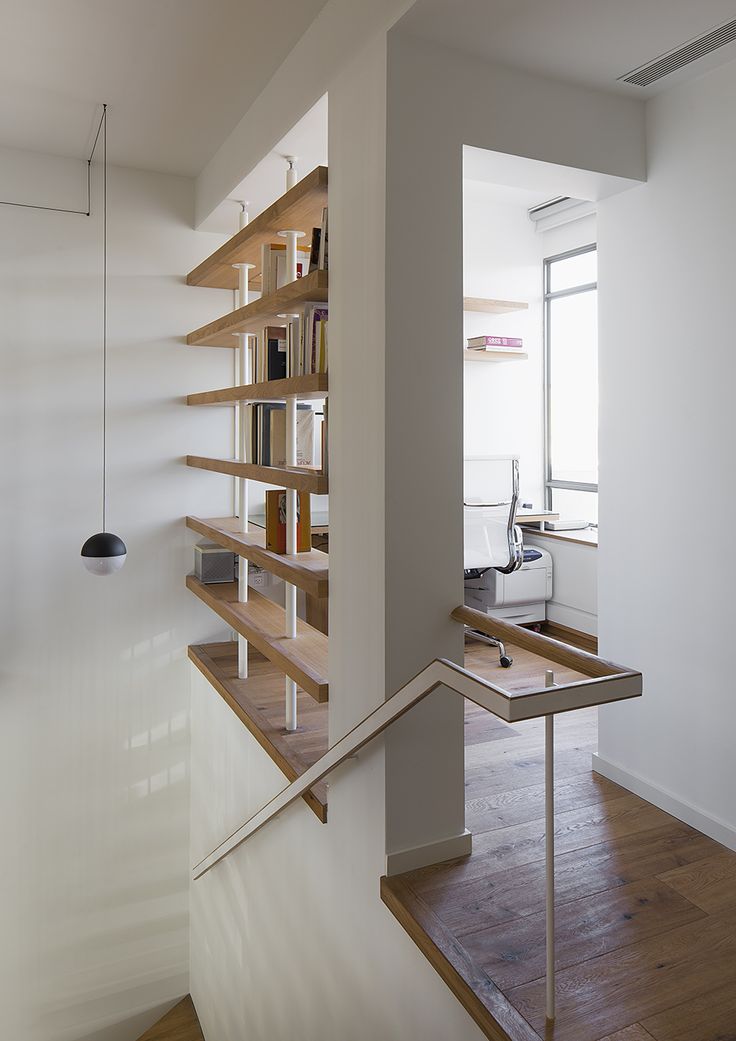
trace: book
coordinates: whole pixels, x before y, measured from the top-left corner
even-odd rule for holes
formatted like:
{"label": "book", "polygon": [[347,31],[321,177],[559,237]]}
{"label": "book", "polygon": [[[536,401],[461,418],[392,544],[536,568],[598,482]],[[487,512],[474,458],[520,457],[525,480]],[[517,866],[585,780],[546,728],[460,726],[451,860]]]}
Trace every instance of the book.
{"label": "book", "polygon": [[[267,243],[262,245],[261,250],[262,296],[271,295],[287,283],[286,256],[286,243]],[[309,249],[302,247],[297,247],[297,279],[305,276],[309,272],[310,253]]]}
{"label": "book", "polygon": [[311,272],[318,269],[319,263],[320,244],[321,236],[321,227],[316,227],[312,229],[309,271]]}
{"label": "book", "polygon": [[[264,434],[266,444],[264,465],[279,466],[286,466],[286,414],[284,406],[279,405],[270,412],[270,427]],[[310,467],[314,466],[314,412],[308,403],[299,403],[297,411],[297,466]]]}
{"label": "book", "polygon": [[[266,492],[265,499],[266,525],[266,550],[282,554],[286,553],[286,492],[282,490],[271,490]],[[311,535],[310,494],[297,493],[297,552],[306,552],[311,550]]]}
{"label": "book", "polygon": [[519,338],[500,336],[478,336],[467,339],[467,345],[468,349],[502,348],[520,350],[523,348],[523,340]]}
{"label": "book", "polygon": [[287,378],[287,336],[285,327],[277,326],[268,326],[264,331],[263,337],[266,347],[266,380],[273,380]]}
{"label": "book", "polygon": [[318,260],[318,268],[322,270],[328,270],[328,208],[324,206],[322,214],[322,221],[320,237]]}

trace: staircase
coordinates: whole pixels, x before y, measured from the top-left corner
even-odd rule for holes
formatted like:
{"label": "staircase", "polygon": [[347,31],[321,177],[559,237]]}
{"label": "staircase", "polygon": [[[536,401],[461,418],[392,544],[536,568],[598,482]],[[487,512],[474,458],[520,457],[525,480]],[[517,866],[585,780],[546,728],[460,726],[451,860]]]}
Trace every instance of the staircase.
{"label": "staircase", "polygon": [[204,1036],[201,1030],[196,1012],[191,998],[188,994],[164,1016],[141,1036],[137,1041],[204,1041]]}

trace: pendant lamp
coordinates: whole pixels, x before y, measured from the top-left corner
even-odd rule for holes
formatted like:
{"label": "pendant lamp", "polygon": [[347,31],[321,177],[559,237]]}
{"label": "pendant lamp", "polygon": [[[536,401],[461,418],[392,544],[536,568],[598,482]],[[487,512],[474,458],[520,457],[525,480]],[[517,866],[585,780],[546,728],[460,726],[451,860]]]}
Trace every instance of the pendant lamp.
{"label": "pendant lamp", "polygon": [[100,576],[106,576],[120,570],[125,562],[127,554],[126,545],[120,537],[106,530],[106,478],[107,462],[106,439],[107,377],[107,105],[104,105],[101,125],[102,131],[103,159],[103,334],[102,338],[103,358],[103,418],[102,441],[102,531],[89,537],[82,546],[81,553],[83,564],[90,573]]}

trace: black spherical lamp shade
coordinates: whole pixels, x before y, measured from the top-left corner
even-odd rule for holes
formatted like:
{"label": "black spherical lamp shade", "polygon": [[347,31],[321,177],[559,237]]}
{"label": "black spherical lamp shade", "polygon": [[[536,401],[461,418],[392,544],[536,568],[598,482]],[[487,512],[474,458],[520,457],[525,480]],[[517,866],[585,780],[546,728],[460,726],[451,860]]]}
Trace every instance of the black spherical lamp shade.
{"label": "black spherical lamp shade", "polygon": [[106,576],[120,570],[125,562],[127,554],[127,549],[124,542],[116,535],[106,532],[101,532],[90,537],[84,544],[81,551],[82,560],[88,571],[99,576]]}

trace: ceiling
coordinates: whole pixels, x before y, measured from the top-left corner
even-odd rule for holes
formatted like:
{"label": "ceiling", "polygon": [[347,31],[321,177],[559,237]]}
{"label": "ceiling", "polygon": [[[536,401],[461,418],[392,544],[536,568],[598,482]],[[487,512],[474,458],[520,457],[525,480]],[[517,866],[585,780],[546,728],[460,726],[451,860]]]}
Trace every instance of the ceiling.
{"label": "ceiling", "polygon": [[713,67],[736,58],[736,43],[730,44],[645,89],[617,82],[616,78],[736,16],[735,0],[608,0],[427,0],[419,0],[401,21],[401,28],[416,36],[461,50],[477,57],[557,79],[645,98],[687,78],[692,78]]}
{"label": "ceiling", "polygon": [[109,127],[108,156],[112,163],[191,176],[198,174],[253,102],[322,7],[326,0],[129,0],[0,0],[0,145],[80,158],[87,157],[103,101],[108,103]]}

